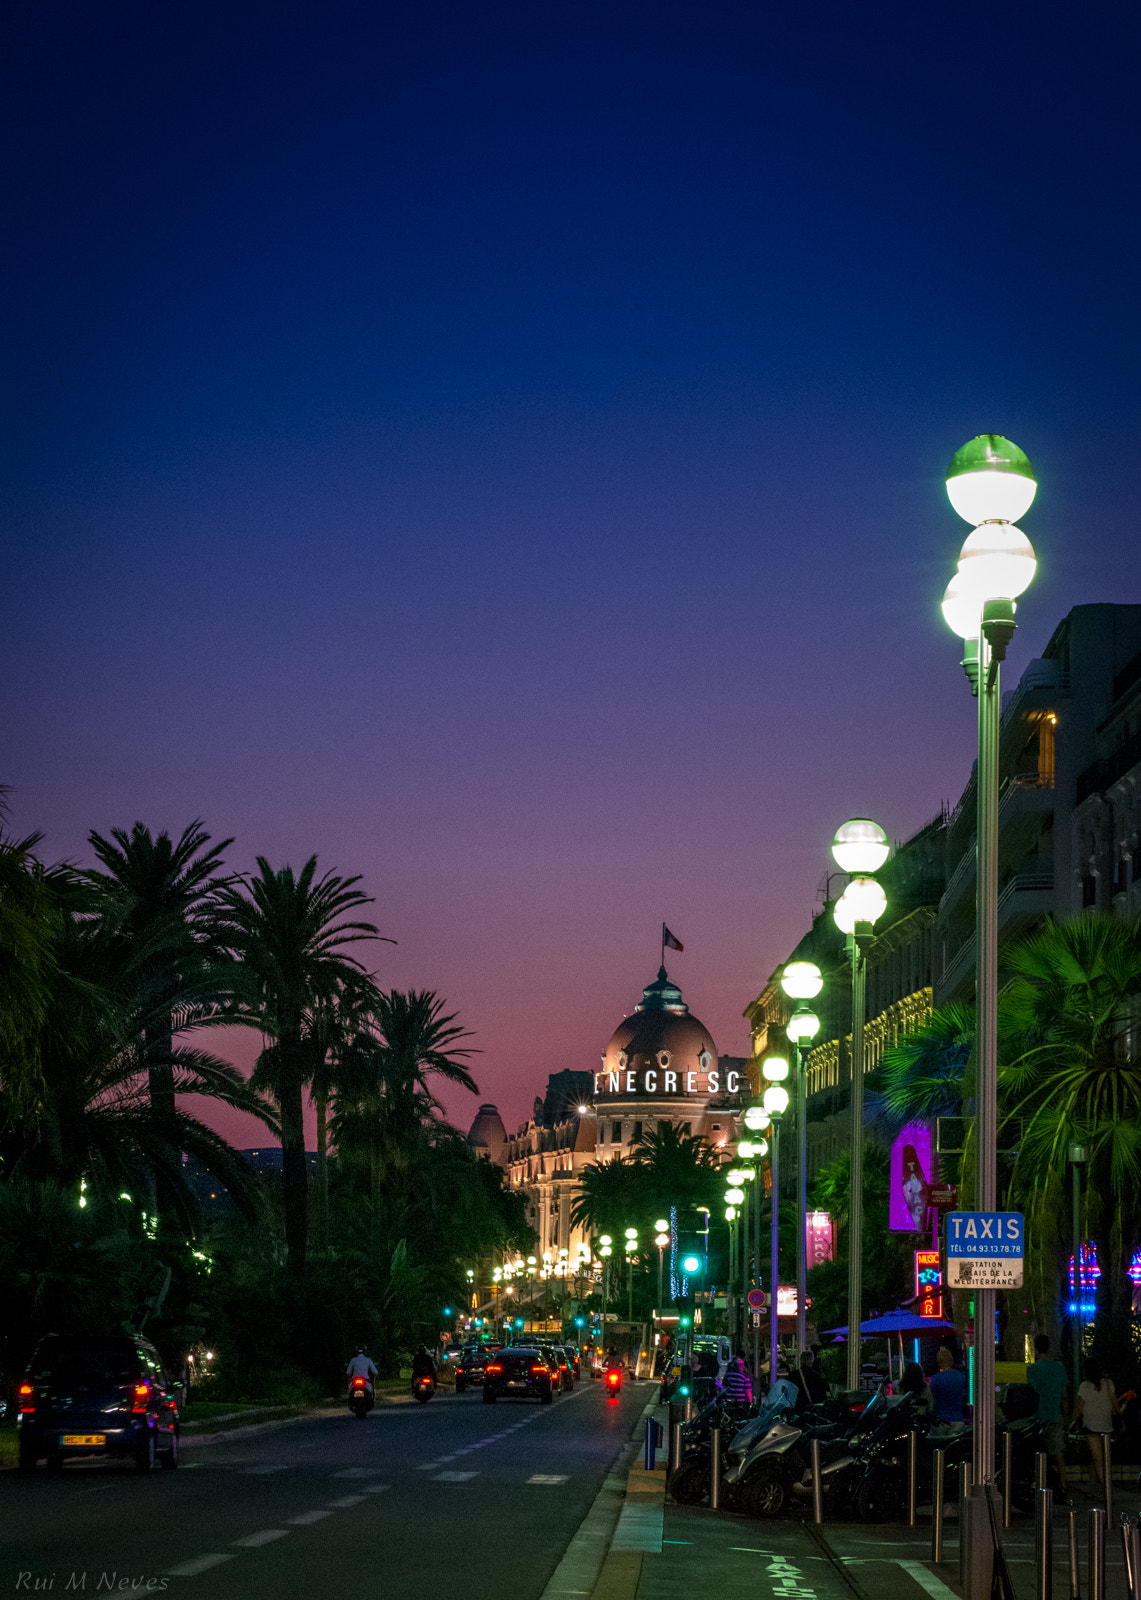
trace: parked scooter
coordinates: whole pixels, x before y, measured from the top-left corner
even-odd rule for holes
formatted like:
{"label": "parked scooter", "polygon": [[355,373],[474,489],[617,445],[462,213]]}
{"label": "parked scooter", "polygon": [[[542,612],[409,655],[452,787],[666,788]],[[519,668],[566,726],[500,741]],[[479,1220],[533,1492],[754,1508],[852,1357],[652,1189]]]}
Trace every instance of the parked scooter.
{"label": "parked scooter", "polygon": [[349,1392],[349,1408],[357,1420],[363,1420],[374,1405],[373,1385],[363,1375],[350,1379]]}

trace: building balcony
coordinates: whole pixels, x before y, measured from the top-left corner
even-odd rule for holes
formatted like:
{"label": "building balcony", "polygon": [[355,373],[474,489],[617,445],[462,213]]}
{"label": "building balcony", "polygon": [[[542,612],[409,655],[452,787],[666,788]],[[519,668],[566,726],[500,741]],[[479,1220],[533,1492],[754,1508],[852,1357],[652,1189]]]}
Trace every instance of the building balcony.
{"label": "building balcony", "polygon": [[1000,891],[997,904],[999,934],[1008,937],[1019,930],[1022,924],[1045,916],[1054,910],[1054,878],[1052,872],[1025,872],[1012,876]]}

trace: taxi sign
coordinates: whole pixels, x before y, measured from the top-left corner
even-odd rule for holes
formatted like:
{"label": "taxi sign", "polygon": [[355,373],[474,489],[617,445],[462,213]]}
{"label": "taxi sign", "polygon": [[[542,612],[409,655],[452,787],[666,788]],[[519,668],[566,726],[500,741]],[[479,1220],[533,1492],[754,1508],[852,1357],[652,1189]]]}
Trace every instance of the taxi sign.
{"label": "taxi sign", "polygon": [[1024,1244],[1024,1221],[1022,1213],[977,1213],[952,1211],[947,1213],[945,1241],[948,1286],[954,1288],[987,1289],[1017,1289],[1023,1286]]}

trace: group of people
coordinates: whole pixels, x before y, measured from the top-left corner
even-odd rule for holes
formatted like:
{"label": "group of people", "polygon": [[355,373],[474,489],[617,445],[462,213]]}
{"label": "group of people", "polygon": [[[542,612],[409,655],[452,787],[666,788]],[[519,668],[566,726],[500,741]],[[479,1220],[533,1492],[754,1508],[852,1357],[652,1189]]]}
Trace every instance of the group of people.
{"label": "group of people", "polygon": [[[1113,1433],[1114,1417],[1120,1414],[1121,1406],[1113,1382],[1096,1359],[1084,1362],[1083,1379],[1070,1406],[1066,1370],[1062,1362],[1051,1355],[1049,1336],[1040,1333],[1035,1339],[1035,1360],[1027,1368],[1027,1382],[1037,1396],[1037,1417],[1042,1424],[1047,1453],[1053,1458],[1062,1491],[1066,1491],[1065,1430],[1067,1418],[1084,1426],[1094,1476],[1099,1486],[1104,1484],[1104,1437]],[[967,1420],[967,1376],[955,1366],[952,1352],[944,1346],[938,1353],[938,1369],[929,1382],[930,1401],[937,1421],[960,1422]],[[902,1388],[922,1386],[922,1375],[912,1363],[913,1371],[905,1368]]]}

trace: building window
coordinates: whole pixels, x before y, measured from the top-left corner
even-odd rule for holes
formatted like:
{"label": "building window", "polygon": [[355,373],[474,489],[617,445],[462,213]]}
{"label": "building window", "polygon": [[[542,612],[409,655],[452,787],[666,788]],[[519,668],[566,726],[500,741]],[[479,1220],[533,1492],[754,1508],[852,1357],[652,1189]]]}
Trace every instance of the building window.
{"label": "building window", "polygon": [[632,1142],[637,1143],[641,1138],[643,1125],[641,1121],[635,1121],[633,1125]]}
{"label": "building window", "polygon": [[616,1143],[620,1143],[622,1138],[622,1125],[620,1121],[615,1121],[612,1125],[612,1141]]}
{"label": "building window", "polygon": [[1097,879],[1091,874],[1083,877],[1082,882],[1082,905],[1083,909],[1096,906],[1096,889]]}
{"label": "building window", "polygon": [[692,1123],[687,1121],[682,1125],[682,1132],[686,1135],[690,1135],[692,1131]]}
{"label": "building window", "polygon": [[[720,1132],[723,1126],[719,1123],[713,1123],[712,1126],[712,1132]],[[778,1308],[778,1317],[779,1315],[779,1306]]]}

